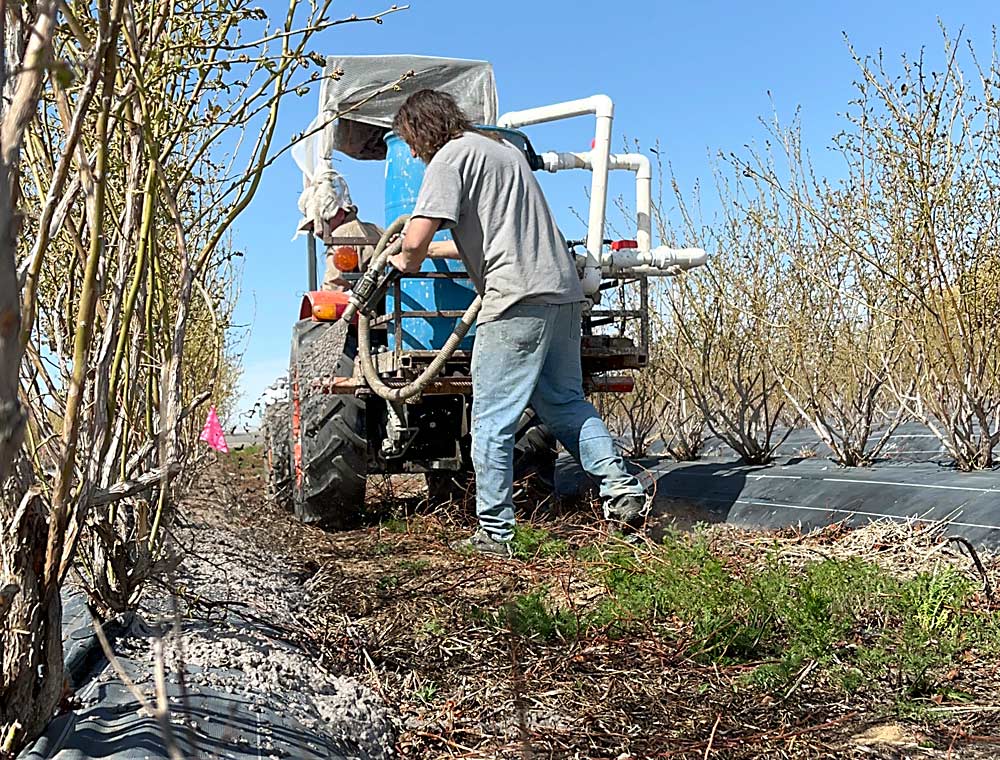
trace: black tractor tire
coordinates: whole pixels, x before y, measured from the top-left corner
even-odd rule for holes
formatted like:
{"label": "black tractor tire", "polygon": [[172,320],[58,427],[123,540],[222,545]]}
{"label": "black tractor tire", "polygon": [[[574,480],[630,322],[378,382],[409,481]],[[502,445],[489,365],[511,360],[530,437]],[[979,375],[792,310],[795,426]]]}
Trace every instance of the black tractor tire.
{"label": "black tractor tire", "polygon": [[327,323],[303,319],[294,325],[289,374],[289,390],[291,411],[292,497],[293,512],[299,520],[332,529],[344,529],[356,525],[364,514],[368,451],[364,402],[351,395],[337,395],[318,392],[312,387],[315,382],[329,377],[352,377],[357,348],[356,337],[342,322]]}
{"label": "black tractor tire", "polygon": [[265,409],[261,427],[269,496],[282,509],[290,509],[292,501],[291,413],[291,407],[288,400],[270,403]]}
{"label": "black tractor tire", "polygon": [[555,467],[557,456],[557,443],[556,439],[536,414],[529,408],[524,412],[519,423],[515,444],[513,469],[515,482],[534,476],[547,487],[554,487]]}

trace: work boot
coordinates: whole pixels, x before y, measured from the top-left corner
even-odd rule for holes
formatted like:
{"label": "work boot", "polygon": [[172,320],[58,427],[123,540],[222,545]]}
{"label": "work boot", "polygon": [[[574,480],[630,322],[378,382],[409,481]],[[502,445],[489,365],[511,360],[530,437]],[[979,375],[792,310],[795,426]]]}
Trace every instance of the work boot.
{"label": "work boot", "polygon": [[608,501],[604,506],[605,517],[613,528],[621,531],[623,535],[629,536],[639,535],[645,531],[646,518],[649,511],[650,501],[645,494],[620,496]]}
{"label": "work boot", "polygon": [[481,527],[469,537],[450,543],[452,549],[461,553],[470,553],[474,552],[509,559],[513,558],[513,550],[509,541],[502,541],[495,538]]}

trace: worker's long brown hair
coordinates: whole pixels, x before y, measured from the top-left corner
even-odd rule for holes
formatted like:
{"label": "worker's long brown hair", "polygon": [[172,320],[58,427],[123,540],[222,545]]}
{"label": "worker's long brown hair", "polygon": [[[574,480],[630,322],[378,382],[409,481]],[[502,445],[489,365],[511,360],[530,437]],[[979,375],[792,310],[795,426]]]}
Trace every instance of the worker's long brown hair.
{"label": "worker's long brown hair", "polygon": [[440,91],[423,89],[409,96],[393,120],[393,131],[407,143],[421,160],[427,164],[446,143],[468,131],[477,131],[451,95]]}

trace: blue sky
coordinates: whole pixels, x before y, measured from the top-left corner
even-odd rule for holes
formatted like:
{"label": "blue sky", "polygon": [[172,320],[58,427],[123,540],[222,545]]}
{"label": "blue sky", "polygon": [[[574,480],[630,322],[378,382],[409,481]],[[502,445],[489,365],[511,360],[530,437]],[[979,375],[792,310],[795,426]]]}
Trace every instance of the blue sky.
{"label": "blue sky", "polygon": [[[837,172],[834,159],[824,155],[831,137],[845,125],[841,116],[851,99],[857,71],[844,40],[845,32],[861,55],[883,51],[892,70],[903,53],[915,57],[924,46],[932,63],[939,60],[942,43],[939,21],[955,34],[961,26],[987,59],[992,26],[1000,17],[996,0],[954,0],[948,3],[922,0],[767,1],[763,2],[638,0],[613,3],[558,0],[487,2],[480,0],[411,0],[409,9],[386,17],[384,24],[355,24],[334,28],[319,38],[313,48],[325,55],[417,54],[489,60],[495,68],[501,112],[604,93],[615,100],[614,149],[621,149],[625,137],[650,147],[657,140],[683,187],[710,179],[714,154],[736,152],[764,135],[758,119],[774,109],[787,121],[799,107],[805,143],[822,171]],[[305,241],[290,242],[298,216],[296,204],[302,180],[290,155],[285,155],[266,174],[255,200],[237,222],[235,240],[245,251],[243,286],[235,317],[250,328],[245,350],[241,408],[248,408],[287,364],[290,331],[306,281]],[[566,236],[578,236],[583,227],[570,210],[585,207],[589,174],[569,172],[540,178]],[[383,164],[344,161],[339,166],[365,219],[383,223]],[[581,118],[527,129],[536,150],[587,150],[593,135],[593,121]],[[288,99],[279,124],[284,139],[305,127],[317,112],[317,96]],[[393,4],[359,0],[339,0],[333,4],[336,16],[369,15]],[[631,200],[632,185],[622,176],[611,188]]]}

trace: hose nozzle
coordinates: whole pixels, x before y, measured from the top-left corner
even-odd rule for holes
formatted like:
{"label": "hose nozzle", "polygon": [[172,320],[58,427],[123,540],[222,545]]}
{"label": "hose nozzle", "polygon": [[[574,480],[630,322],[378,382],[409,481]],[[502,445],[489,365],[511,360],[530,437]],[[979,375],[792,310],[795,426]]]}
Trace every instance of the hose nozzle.
{"label": "hose nozzle", "polygon": [[401,241],[397,240],[373,259],[362,276],[355,285],[350,294],[348,303],[341,317],[343,321],[350,323],[358,312],[369,316],[372,309],[385,292],[390,284],[399,277],[400,272],[391,266],[386,266],[388,258],[398,252],[401,248]]}

